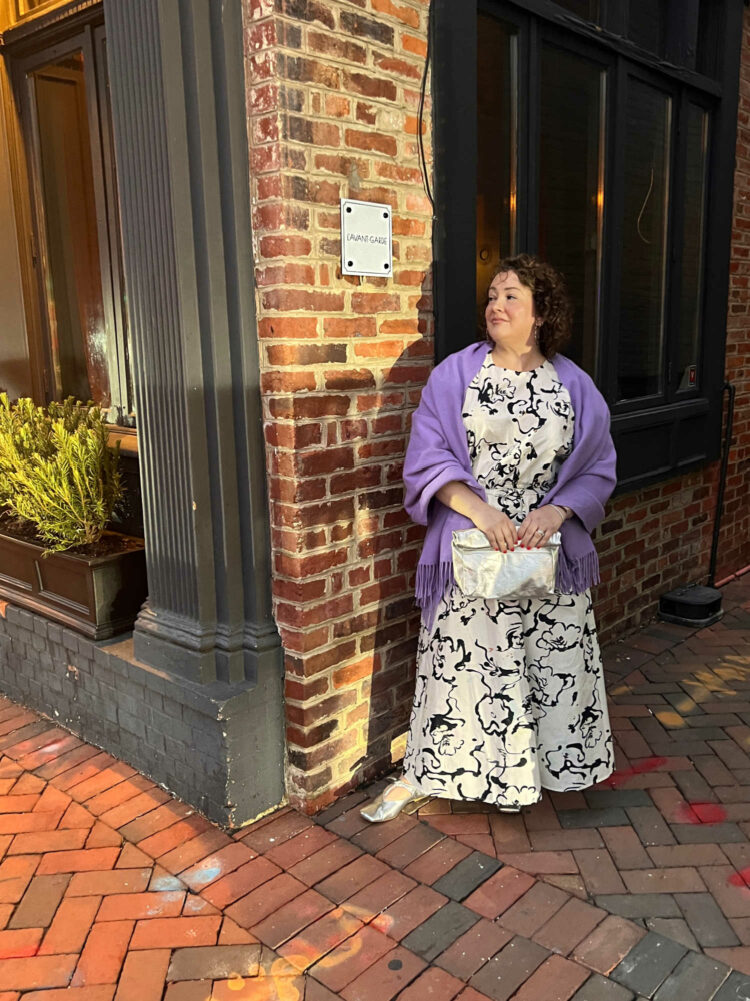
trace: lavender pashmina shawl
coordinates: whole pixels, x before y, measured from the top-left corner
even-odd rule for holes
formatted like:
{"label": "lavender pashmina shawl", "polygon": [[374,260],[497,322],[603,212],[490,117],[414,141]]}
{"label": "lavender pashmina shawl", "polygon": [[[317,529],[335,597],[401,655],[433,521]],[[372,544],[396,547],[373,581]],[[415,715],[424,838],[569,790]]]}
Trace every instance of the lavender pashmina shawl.
{"label": "lavender pashmina shawl", "polygon": [[[454,582],[451,551],[452,531],[473,527],[472,521],[443,505],[434,495],[447,482],[460,480],[484,500],[485,492],[472,474],[466,433],[461,414],[467,388],[481,368],[490,346],[479,342],[448,357],[434,369],[422,393],[420,404],[414,412],[404,468],[405,508],[414,522],[428,526],[416,576],[416,597],[426,623],[431,628],[437,605],[448,583]],[[616,484],[616,456],[610,433],[610,417],[607,405],[591,378],[567,357],[557,354],[551,359],[560,380],[569,392],[574,411],[574,441],[572,451],[561,464],[556,482],[540,503],[557,503],[570,507],[575,515],[561,525],[562,542],[555,586],[562,593],[581,593],[599,580],[599,562],[590,534],[604,516],[604,506]]]}

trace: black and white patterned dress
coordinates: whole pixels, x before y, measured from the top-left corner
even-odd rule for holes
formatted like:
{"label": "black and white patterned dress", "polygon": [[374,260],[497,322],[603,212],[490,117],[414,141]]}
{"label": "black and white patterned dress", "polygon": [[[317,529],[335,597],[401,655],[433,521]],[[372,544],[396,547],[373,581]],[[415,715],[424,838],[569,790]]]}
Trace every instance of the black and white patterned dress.
{"label": "black and white patterned dress", "polygon": [[[613,771],[613,753],[601,660],[590,593],[510,602],[466,598],[455,585],[442,596],[430,631],[423,623],[419,637],[417,682],[404,763],[405,777],[431,796],[482,801],[503,806],[525,806],[540,800],[542,788],[559,791],[582,789],[606,778]],[[489,502],[505,512],[518,525],[554,484],[560,464],[572,449],[574,427],[572,401],[549,359],[529,373],[495,367],[491,353],[467,390],[462,411],[474,476],[484,486]]]}

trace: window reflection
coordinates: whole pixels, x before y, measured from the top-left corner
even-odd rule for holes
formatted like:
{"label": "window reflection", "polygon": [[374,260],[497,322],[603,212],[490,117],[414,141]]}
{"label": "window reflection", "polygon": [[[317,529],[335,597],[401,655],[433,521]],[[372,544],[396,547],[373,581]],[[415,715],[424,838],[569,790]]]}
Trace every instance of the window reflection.
{"label": "window reflection", "polygon": [[624,160],[624,213],[622,223],[622,262],[620,288],[618,374],[618,399],[630,399],[658,393],[662,386],[662,346],[663,342],[668,194],[669,182],[669,147],[671,100],[669,96],[642,81],[630,78],[628,90]]}
{"label": "window reflection", "polygon": [[595,372],[600,277],[604,171],[604,115],[605,73],[597,65],[545,43],[542,53],[540,144],[539,254],[562,271],[566,278],[575,309],[574,337],[566,352],[591,373]]}
{"label": "window reflection", "polygon": [[477,281],[478,323],[483,324],[484,300],[492,274],[501,258],[516,251],[517,76],[517,40],[515,27],[481,14],[478,19],[478,164],[477,193]]}
{"label": "window reflection", "polygon": [[44,280],[51,341],[50,347],[57,396],[73,395],[83,400],[91,399],[105,407],[109,406],[109,384],[106,359],[107,345],[102,294],[93,176],[88,125],[83,54],[79,51],[33,71],[45,236]]}
{"label": "window reflection", "polygon": [[678,343],[678,389],[683,390],[696,387],[699,380],[698,366],[703,294],[703,259],[708,141],[708,113],[702,108],[690,102],[687,109],[686,132],[685,187],[687,194],[684,207],[684,228],[682,244],[682,261]]}

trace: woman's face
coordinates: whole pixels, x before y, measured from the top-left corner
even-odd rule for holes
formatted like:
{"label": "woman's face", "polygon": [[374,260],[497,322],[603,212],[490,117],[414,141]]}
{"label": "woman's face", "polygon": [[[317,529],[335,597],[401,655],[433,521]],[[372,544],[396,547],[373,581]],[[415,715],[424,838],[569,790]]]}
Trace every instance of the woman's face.
{"label": "woman's face", "polygon": [[536,316],[532,291],[521,282],[515,272],[511,271],[497,275],[490,285],[485,316],[488,334],[495,344],[508,346],[518,350],[533,344]]}

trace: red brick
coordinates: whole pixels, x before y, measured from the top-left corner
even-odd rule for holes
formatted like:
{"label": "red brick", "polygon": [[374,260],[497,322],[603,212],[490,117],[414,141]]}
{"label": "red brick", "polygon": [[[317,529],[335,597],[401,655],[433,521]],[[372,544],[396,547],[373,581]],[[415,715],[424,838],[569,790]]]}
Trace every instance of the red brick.
{"label": "red brick", "polygon": [[372,921],[372,926],[395,940],[399,941],[415,928],[421,924],[447,902],[447,898],[428,887],[418,886],[389,907]]}
{"label": "red brick", "polygon": [[396,871],[392,871],[385,874],[363,888],[342,903],[343,908],[365,923],[370,921],[377,915],[406,894],[416,886],[414,880]]}
{"label": "red brick", "polygon": [[89,830],[94,826],[95,818],[90,814],[86,808],[75,802],[70,802],[58,826],[61,829],[80,829]]}
{"label": "red brick", "polygon": [[204,832],[188,840],[169,851],[159,857],[159,862],[167,871],[177,874],[206,858],[210,853],[218,851],[233,842],[222,830],[213,829]]}
{"label": "red brick", "polygon": [[253,935],[260,941],[273,948],[277,948],[286,941],[296,935],[313,922],[334,909],[334,905],[320,894],[313,890],[308,890],[279,908],[258,924],[253,926]]}
{"label": "red brick", "polygon": [[16,835],[8,850],[8,855],[53,852],[61,850],[72,850],[82,848],[88,834],[87,830],[48,830],[50,831],[21,833]]}
{"label": "red brick", "polygon": [[486,918],[493,920],[514,904],[517,900],[523,896],[535,882],[533,877],[510,866],[505,866],[488,879],[462,903]]}
{"label": "red brick", "polygon": [[151,868],[134,869],[136,868],[73,874],[67,893],[68,896],[106,895],[111,894],[143,892],[148,885],[151,874]]}
{"label": "red brick", "polygon": [[100,815],[134,798],[138,795],[147,790],[155,788],[153,781],[145,776],[136,774],[130,778],[120,782],[106,790],[94,796],[86,802],[86,809],[96,816]]}
{"label": "red brick", "polygon": [[37,854],[30,856],[15,856],[5,859],[0,865],[0,903],[16,903],[22,898],[38,866],[40,858]]}
{"label": "red brick", "polygon": [[400,946],[376,962],[341,992],[341,997],[348,1001],[390,1001],[425,968],[425,963],[411,952]]}
{"label": "red brick", "polygon": [[36,769],[36,775],[44,779],[48,780],[81,762],[99,755],[98,749],[88,744],[81,744],[71,750],[57,756],[41,767]]}
{"label": "red brick", "polygon": [[47,874],[63,872],[84,872],[98,870],[108,870],[114,867],[120,852],[119,848],[113,847],[85,849],[77,851],[59,851],[46,854],[39,863],[38,874]]}
{"label": "red brick", "polygon": [[280,868],[262,857],[250,861],[233,872],[207,887],[203,892],[203,896],[216,906],[222,909],[273,878],[281,874]]}
{"label": "red brick", "polygon": [[37,954],[43,930],[39,928],[20,928],[0,931],[0,961],[12,958],[19,958],[33,956]]}
{"label": "red brick", "polygon": [[443,970],[433,967],[425,971],[399,995],[399,1001],[450,1001],[465,987],[464,983]]}
{"label": "red brick", "polygon": [[572,957],[575,961],[607,976],[621,960],[646,933],[644,929],[625,919],[617,916],[609,916],[582,942],[575,947]]}
{"label": "red brick", "polygon": [[537,882],[511,907],[505,911],[500,919],[502,926],[520,935],[530,937],[558,911],[569,899],[569,895],[554,887],[542,882]]}
{"label": "red brick", "polygon": [[185,899],[185,891],[163,891],[159,892],[151,892],[116,894],[104,897],[97,917],[98,921],[122,920],[127,919],[134,920],[161,917],[175,917],[180,915]]}
{"label": "red brick", "polygon": [[436,964],[462,980],[466,981],[506,944],[512,939],[512,934],[499,926],[496,922],[482,919],[458,939],[435,960]]}
{"label": "red brick", "polygon": [[200,862],[185,870],[180,872],[180,879],[196,892],[200,892],[205,887],[242,866],[256,857],[256,853],[243,842],[234,842],[230,840],[228,844],[204,858]]}
{"label": "red brick", "polygon": [[152,811],[158,806],[171,800],[171,796],[164,790],[154,787],[100,814],[100,819],[114,829],[120,829],[137,818]]}
{"label": "red brick", "polygon": [[288,869],[290,874],[308,885],[313,885],[344,866],[362,854],[361,850],[347,841],[337,837],[332,843]]}
{"label": "red brick", "polygon": [[285,869],[290,869],[297,863],[314,854],[336,839],[336,835],[319,826],[314,826],[303,831],[279,845],[272,846],[266,853],[266,858]]}
{"label": "red brick", "polygon": [[396,947],[396,942],[371,927],[363,927],[357,932],[318,961],[310,972],[312,976],[332,990],[338,992],[362,973],[375,962]]}
{"label": "red brick", "polygon": [[221,920],[219,915],[192,917],[173,917],[155,918],[137,921],[131,944],[131,949],[172,948],[179,948],[187,946],[215,945]]}
{"label": "red brick", "polygon": [[567,956],[579,942],[592,932],[607,916],[606,912],[575,898],[568,901],[534,936],[534,940],[554,952]]}
{"label": "red brick", "polygon": [[114,1001],[160,1001],[162,994],[170,958],[170,950],[155,948],[138,953],[130,952],[125,961]]}
{"label": "red brick", "polygon": [[[28,995],[35,1001],[112,1001],[116,987],[115,983],[110,985],[95,985],[88,987],[52,989],[37,991],[32,995]],[[13,1001],[10,997],[0,993],[0,1001]]]}
{"label": "red brick", "polygon": [[279,907],[298,896],[308,889],[304,884],[285,873],[281,873],[237,901],[227,908],[226,913],[242,927],[251,928],[260,922]]}
{"label": "red brick", "polygon": [[240,835],[242,841],[256,851],[262,853],[313,826],[313,822],[308,818],[294,811],[290,811],[264,825],[252,825]]}
{"label": "red brick", "polygon": [[74,953],[82,950],[100,904],[101,898],[97,896],[89,896],[63,899],[46,934],[39,950],[39,955]]}
{"label": "red brick", "polygon": [[559,956],[551,956],[536,970],[514,996],[514,1001],[538,1001],[541,997],[547,1001],[568,1001],[577,990],[590,975],[589,970]]}
{"label": "red brick", "polygon": [[71,982],[72,987],[94,984],[109,984],[117,981],[133,930],[134,921],[113,921],[94,925],[89,934]]}
{"label": "red brick", "polygon": [[41,812],[0,814],[0,835],[44,831],[52,831],[57,827],[61,817],[61,812]]}
{"label": "red brick", "polygon": [[302,971],[317,962],[320,958],[359,930],[362,926],[361,922],[339,907],[322,917],[306,928],[302,934],[292,938],[277,951],[294,966]]}
{"label": "red brick", "polygon": [[0,990],[31,990],[48,987],[63,987],[67,986],[78,959],[77,955],[63,955],[59,956],[51,956],[11,959],[4,960],[0,972]]}
{"label": "red brick", "polygon": [[200,815],[192,814],[143,839],[136,839],[139,848],[154,859],[159,858],[179,845],[212,828],[210,822]]}
{"label": "red brick", "polygon": [[363,855],[316,885],[316,889],[321,893],[337,903],[341,903],[362,888],[388,872],[387,866],[382,862],[368,855]]}
{"label": "red brick", "polygon": [[0,796],[0,814],[7,813],[14,813],[28,811],[34,807],[39,799],[39,794],[31,794],[29,795],[20,795],[16,796],[10,795],[4,796]]}

